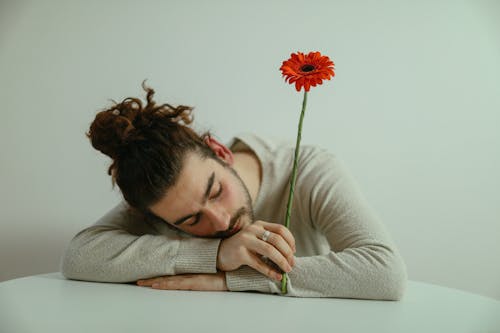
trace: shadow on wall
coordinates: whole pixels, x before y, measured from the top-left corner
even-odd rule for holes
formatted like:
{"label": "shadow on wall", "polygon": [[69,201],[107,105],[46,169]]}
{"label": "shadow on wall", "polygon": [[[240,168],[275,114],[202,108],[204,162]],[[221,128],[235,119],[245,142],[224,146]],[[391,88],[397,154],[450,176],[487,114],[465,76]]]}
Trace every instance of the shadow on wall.
{"label": "shadow on wall", "polygon": [[66,247],[73,235],[66,235],[60,230],[33,230],[27,238],[26,233],[4,233],[0,238],[0,281],[4,281],[25,276],[59,271],[60,259]]}

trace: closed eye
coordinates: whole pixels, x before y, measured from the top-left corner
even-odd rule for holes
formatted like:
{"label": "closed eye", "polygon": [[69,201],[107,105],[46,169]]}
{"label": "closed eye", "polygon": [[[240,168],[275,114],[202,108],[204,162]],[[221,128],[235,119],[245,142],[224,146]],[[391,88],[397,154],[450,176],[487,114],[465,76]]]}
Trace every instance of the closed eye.
{"label": "closed eye", "polygon": [[218,198],[222,193],[223,188],[221,183],[219,181],[219,189],[215,195],[210,198],[211,200],[214,199]]}
{"label": "closed eye", "polygon": [[188,224],[189,226],[193,226],[199,223],[201,216],[201,214],[197,214],[195,217],[195,218],[194,222]]}
{"label": "closed eye", "polygon": [[[221,183],[219,181],[219,189],[211,198],[210,196],[210,200],[214,200],[221,196],[223,189],[223,187]],[[191,223],[187,224],[190,226],[193,226],[199,223],[201,219],[202,214],[200,213],[196,215],[195,216],[195,220]]]}

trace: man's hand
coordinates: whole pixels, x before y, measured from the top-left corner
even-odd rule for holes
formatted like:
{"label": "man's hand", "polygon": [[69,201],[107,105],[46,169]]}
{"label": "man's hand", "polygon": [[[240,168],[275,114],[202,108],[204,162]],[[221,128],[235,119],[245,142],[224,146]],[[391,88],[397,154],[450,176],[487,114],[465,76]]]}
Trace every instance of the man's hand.
{"label": "man's hand", "polygon": [[225,279],[225,272],[219,272],[215,274],[189,274],[166,276],[158,277],[150,279],[136,281],[138,286],[150,287],[154,289],[171,290],[186,290],[209,291],[228,291]]}
{"label": "man's hand", "polygon": [[[260,221],[256,222],[244,228],[237,233],[221,242],[218,252],[217,261],[217,269],[224,271],[232,271],[244,265],[248,265],[258,271],[272,279],[279,281],[282,279],[282,274],[265,263],[262,259],[262,256],[268,258],[280,268],[283,272],[290,272],[295,262],[294,258],[295,248],[295,240],[292,234],[287,228],[282,225]],[[266,230],[270,231],[271,233],[267,241],[260,239]]]}

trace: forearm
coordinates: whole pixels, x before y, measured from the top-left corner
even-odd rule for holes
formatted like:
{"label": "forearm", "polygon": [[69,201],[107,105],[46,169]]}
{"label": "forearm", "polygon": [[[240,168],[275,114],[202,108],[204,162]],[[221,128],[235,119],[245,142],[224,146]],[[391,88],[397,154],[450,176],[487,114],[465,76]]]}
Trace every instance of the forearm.
{"label": "forearm", "polygon": [[290,280],[289,289],[289,296],[324,297],[354,298],[361,299],[390,300],[400,300],[405,288],[407,276],[405,266],[399,255],[388,248],[374,245],[361,248],[347,249],[339,253],[330,252],[326,255],[310,257],[298,258],[296,267],[289,275]]}
{"label": "forearm", "polygon": [[[376,245],[353,249],[347,249],[338,253],[331,252],[325,255],[297,258],[295,267],[288,275],[288,287],[286,296],[305,297],[330,297],[387,300],[397,300],[401,298],[406,284],[406,269],[400,256],[395,251],[388,247]],[[226,273],[226,280],[229,290],[236,291],[253,290],[268,293],[280,293],[280,284],[262,275],[248,267],[244,267],[239,270]]]}
{"label": "forearm", "polygon": [[106,282],[130,282],[149,277],[190,273],[215,273],[217,252],[220,240],[210,239],[171,237],[163,235],[143,235],[139,236],[130,234],[122,230],[99,226],[94,226],[79,233],[70,243],[62,259],[61,270],[64,276],[71,279]]}

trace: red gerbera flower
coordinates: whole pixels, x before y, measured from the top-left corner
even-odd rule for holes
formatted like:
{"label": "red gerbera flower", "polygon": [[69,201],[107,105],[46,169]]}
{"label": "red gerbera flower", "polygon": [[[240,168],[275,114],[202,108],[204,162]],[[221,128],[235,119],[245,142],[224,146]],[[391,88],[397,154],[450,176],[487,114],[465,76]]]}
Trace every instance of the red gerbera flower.
{"label": "red gerbera flower", "polygon": [[310,91],[310,86],[316,86],[317,84],[321,84],[324,79],[330,80],[331,77],[335,76],[334,69],[334,63],[326,56],[322,56],[320,52],[311,52],[305,56],[302,52],[291,53],[291,58],[283,62],[280,68],[282,75],[288,83],[292,84],[295,83],[295,87],[297,91],[300,91],[303,86],[306,92]]}

